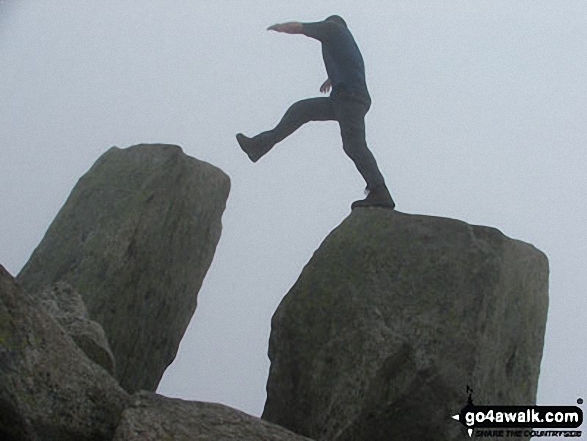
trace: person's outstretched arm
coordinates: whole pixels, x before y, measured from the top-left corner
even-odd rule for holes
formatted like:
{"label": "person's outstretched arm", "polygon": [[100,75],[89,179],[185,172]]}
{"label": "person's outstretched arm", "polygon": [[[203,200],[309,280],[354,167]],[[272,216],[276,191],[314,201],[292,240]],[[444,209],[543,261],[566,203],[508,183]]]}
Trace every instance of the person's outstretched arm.
{"label": "person's outstretched arm", "polygon": [[291,34],[304,34],[304,27],[302,23],[298,22],[286,22],[288,23],[275,24],[267,28],[267,30]]}
{"label": "person's outstretched arm", "polygon": [[323,42],[336,37],[340,31],[341,26],[331,21],[323,21],[319,22],[306,23],[298,22],[290,22],[271,25],[267,30],[292,34],[301,34],[318,40]]}

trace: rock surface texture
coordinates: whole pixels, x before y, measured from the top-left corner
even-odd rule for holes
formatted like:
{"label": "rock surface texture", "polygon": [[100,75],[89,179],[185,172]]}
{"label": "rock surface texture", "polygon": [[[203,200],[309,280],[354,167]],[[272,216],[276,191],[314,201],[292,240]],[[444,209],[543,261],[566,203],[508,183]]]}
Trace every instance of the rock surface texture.
{"label": "rock surface texture", "polygon": [[40,299],[40,303],[45,309],[62,327],[91,360],[103,367],[113,376],[115,367],[114,357],[112,353],[103,329],[99,323],[89,319],[88,313],[80,294],[70,285],[64,282],[57,282],[33,297]]}
{"label": "rock surface texture", "polygon": [[102,325],[115,357],[117,378],[127,391],[155,390],[167,366],[173,361],[180,341],[196,308],[198,292],[212,260],[221,232],[221,220],[230,188],[230,180],[221,170],[209,164],[185,155],[180,147],[171,145],[138,145],[126,149],[110,148],[79,181],[18,278],[27,292],[36,293],[54,282],[65,281],[81,293],[91,318]]}
{"label": "rock surface texture", "polygon": [[65,441],[104,440],[111,439],[124,409],[129,403],[130,397],[105,370],[88,359],[58,323],[37,304],[37,300],[25,293],[6,270],[0,265],[0,439],[4,441]]}
{"label": "rock surface texture", "polygon": [[157,441],[161,440],[188,441],[236,440],[241,441],[298,441],[309,440],[280,427],[226,406],[214,403],[192,402],[168,398],[145,392],[141,392],[134,397],[134,404],[125,411],[113,441]]}
{"label": "rock surface texture", "polygon": [[548,262],[546,256],[531,245],[508,238],[496,229],[471,225],[451,219],[403,214],[380,209],[357,209],[325,239],[274,314],[269,349],[271,364],[263,418],[302,435],[318,440],[357,441],[399,440],[452,440],[469,439],[462,425],[450,418],[467,403],[466,386],[472,387],[474,404],[534,404],[542,354],[548,303]]}

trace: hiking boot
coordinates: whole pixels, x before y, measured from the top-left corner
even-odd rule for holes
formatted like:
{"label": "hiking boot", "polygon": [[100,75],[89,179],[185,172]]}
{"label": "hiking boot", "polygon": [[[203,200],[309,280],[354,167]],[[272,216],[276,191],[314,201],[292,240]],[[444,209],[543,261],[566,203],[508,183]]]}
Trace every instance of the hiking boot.
{"label": "hiking boot", "polygon": [[393,210],[395,208],[395,204],[386,186],[382,186],[369,191],[368,195],[365,199],[356,201],[352,203],[351,208],[353,209],[357,208],[372,207],[376,207],[385,208]]}
{"label": "hiking boot", "polygon": [[241,133],[236,134],[236,138],[241,148],[248,156],[252,162],[256,162],[265,154],[271,149],[271,148],[259,142],[253,138],[249,138]]}

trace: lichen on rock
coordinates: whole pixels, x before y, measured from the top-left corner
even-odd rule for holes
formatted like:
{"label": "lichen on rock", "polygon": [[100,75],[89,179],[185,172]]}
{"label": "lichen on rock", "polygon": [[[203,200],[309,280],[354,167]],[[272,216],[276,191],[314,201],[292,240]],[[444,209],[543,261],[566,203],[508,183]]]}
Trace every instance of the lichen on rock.
{"label": "lichen on rock", "polygon": [[24,292],[8,272],[0,265],[0,439],[24,441],[91,441],[111,438],[118,424],[122,412],[129,403],[129,397],[113,378],[101,367],[90,361],[58,323],[33,297]]}

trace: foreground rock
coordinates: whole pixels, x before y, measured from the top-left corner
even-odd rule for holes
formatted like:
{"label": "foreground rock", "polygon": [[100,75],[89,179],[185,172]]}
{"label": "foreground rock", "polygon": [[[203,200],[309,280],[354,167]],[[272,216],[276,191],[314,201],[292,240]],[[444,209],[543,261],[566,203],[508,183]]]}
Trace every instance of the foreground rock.
{"label": "foreground rock", "polygon": [[449,417],[460,411],[467,401],[466,386],[472,387],[475,404],[535,404],[548,304],[548,262],[544,254],[528,244],[507,238],[496,229],[469,225],[456,220],[410,215],[378,209],[361,209],[355,211],[325,240],[304,269],[299,279],[283,300],[273,317],[269,351],[271,366],[267,389],[268,394],[263,418],[300,434],[319,440],[358,441],[397,440],[454,440],[466,438],[464,428]]}
{"label": "foreground rock", "polygon": [[87,311],[80,294],[69,284],[62,282],[58,282],[34,296],[41,299],[41,304],[45,309],[64,329],[74,341],[84,352],[88,358],[106,369],[110,374],[114,374],[115,364],[113,355],[102,327],[97,322],[90,320]]}
{"label": "foreground rock", "polygon": [[106,440],[113,436],[123,410],[128,404],[129,397],[106,371],[88,359],[61,327],[32,297],[25,293],[6,270],[0,265],[0,440],[59,441]]}
{"label": "foreground rock", "polygon": [[53,282],[66,281],[80,292],[92,318],[103,326],[115,357],[117,378],[127,391],[155,390],[167,366],[173,361],[180,341],[196,308],[198,292],[212,260],[221,232],[221,219],[230,187],[229,177],[215,167],[185,155],[179,146],[163,145],[141,145],[124,149],[110,148],[79,181],[18,278],[28,292],[36,293]]}
{"label": "foreground rock", "polygon": [[159,395],[144,392],[136,395],[134,405],[125,411],[121,422],[113,441],[153,441],[160,440],[189,441],[235,440],[244,441],[302,441],[307,439],[275,425],[266,422],[229,407],[219,404],[187,401],[163,397]]}

